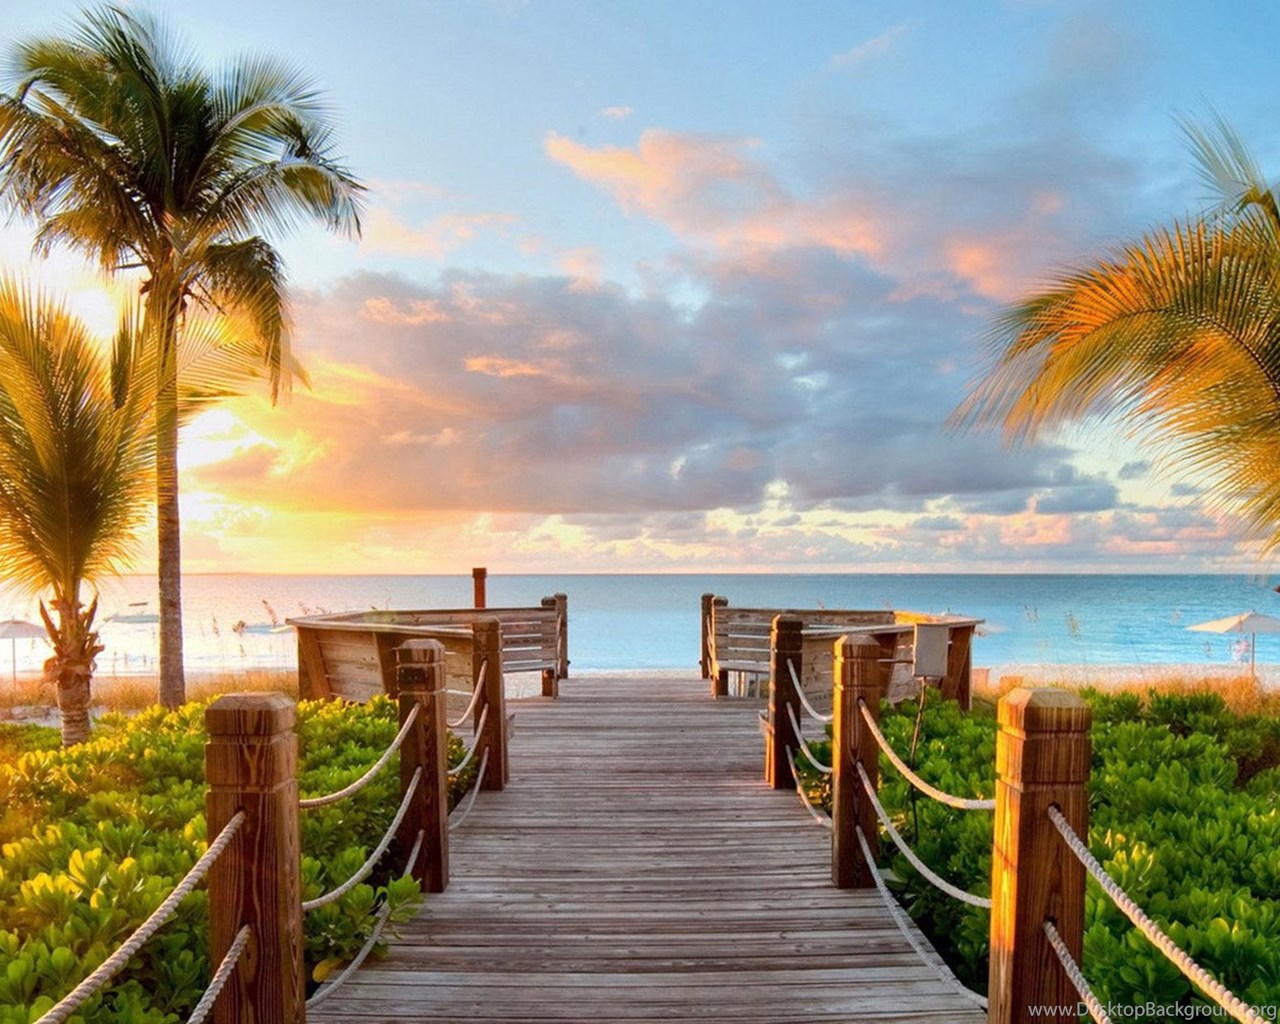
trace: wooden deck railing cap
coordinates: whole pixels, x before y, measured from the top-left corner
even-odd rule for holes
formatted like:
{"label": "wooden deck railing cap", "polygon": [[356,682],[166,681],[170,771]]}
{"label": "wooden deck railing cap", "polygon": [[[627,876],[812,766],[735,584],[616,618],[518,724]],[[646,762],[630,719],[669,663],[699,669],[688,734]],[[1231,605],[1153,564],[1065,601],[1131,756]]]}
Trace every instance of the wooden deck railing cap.
{"label": "wooden deck railing cap", "polygon": [[1009,692],[999,703],[999,721],[1002,726],[1018,729],[1030,729],[1036,731],[1078,731],[1088,725],[1089,707],[1078,694],[1065,690],[1046,688],[1018,688]]}
{"label": "wooden deck railing cap", "polygon": [[206,729],[210,734],[244,736],[269,736],[292,729],[296,724],[296,704],[292,699],[282,693],[240,693],[221,695],[205,711]]}
{"label": "wooden deck railing cap", "polygon": [[1018,786],[1081,783],[1089,778],[1091,751],[1090,737],[1091,709],[1077,694],[1059,690],[1018,688],[1006,695],[998,705],[998,720],[1001,727],[996,744],[996,769],[998,777]]}

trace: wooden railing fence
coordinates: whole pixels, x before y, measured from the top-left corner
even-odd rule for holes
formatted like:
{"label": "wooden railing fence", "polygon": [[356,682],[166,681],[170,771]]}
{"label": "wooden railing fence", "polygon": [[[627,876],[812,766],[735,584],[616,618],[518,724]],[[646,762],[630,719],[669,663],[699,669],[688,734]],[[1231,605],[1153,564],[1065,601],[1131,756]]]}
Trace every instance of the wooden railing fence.
{"label": "wooden railing fence", "polygon": [[[1082,1007],[1097,1021],[1108,1024],[1107,1010],[1093,994],[1080,967],[1083,942],[1086,876],[1091,875],[1128,919],[1212,1001],[1243,1024],[1262,1024],[1263,1018],[1201,968],[1149,919],[1087,850],[1091,710],[1077,694],[1055,689],[1015,689],[998,701],[994,799],[971,798],[945,793],[918,776],[890,746],[879,727],[880,707],[893,659],[881,636],[852,634],[834,642],[833,703],[830,716],[813,711],[793,682],[802,676],[803,621],[785,614],[774,619],[771,642],[771,691],[763,728],[766,736],[765,780],[776,789],[793,784],[812,813],[831,830],[832,882],[839,888],[877,888],[920,956],[970,999],[987,1010],[989,1024],[1024,1024],[1054,1016],[1053,1008]],[[965,892],[933,872],[906,844],[876,796],[881,752],[908,781],[930,798],[966,811],[994,811],[990,898]],[[886,887],[876,864],[881,828],[924,879],[958,900],[990,911],[990,965],[986,998],[965,989],[926,942],[922,942]],[[831,811],[828,818],[812,806],[794,765],[798,753],[831,779]],[[799,723],[805,717],[831,727],[831,765],[821,765],[809,749]]]}
{"label": "wooden railing fence", "polygon": [[474,661],[472,630],[476,622],[498,620],[506,673],[540,673],[543,696],[556,697],[560,680],[568,677],[568,598],[562,593],[542,598],[537,607],[459,609],[383,610],[326,614],[287,619],[297,632],[299,689],[303,699],[323,699],[334,696],[360,701],[379,693],[394,693],[397,648],[410,639],[437,639],[445,645],[447,678],[467,678]]}
{"label": "wooden railing fence", "polygon": [[899,609],[789,609],[733,607],[726,598],[708,593],[702,595],[700,614],[700,669],[703,678],[709,681],[713,697],[729,696],[731,676],[767,681],[771,674],[771,632],[774,619],[780,614],[800,621],[803,658],[797,661],[799,686],[827,691],[832,672],[833,642],[842,634],[854,632],[874,637],[902,662],[911,661],[916,625],[932,625],[945,632],[947,643],[945,666],[939,669],[937,683],[944,697],[958,701],[967,710],[971,704],[972,639],[981,620],[954,615],[936,615]]}
{"label": "wooden railing fence", "polygon": [[[105,963],[40,1018],[41,1024],[62,1024],[126,967],[131,957],[172,915],[181,899],[203,881],[207,884],[210,921],[210,962],[218,967],[190,1022],[201,1022],[211,1013],[216,1024],[304,1024],[307,1007],[323,1001],[365,960],[390,917],[391,906],[383,904],[365,946],[342,972],[308,997],[303,951],[304,913],[341,898],[386,861],[386,855],[427,892],[444,892],[449,880],[449,831],[460,824],[481,790],[502,790],[508,777],[500,626],[495,618],[475,622],[475,692],[468,712],[474,723],[473,741],[461,768],[479,758],[477,778],[467,798],[449,813],[448,725],[446,714],[446,651],[438,640],[412,639],[396,651],[400,730],[391,745],[359,779],[331,794],[303,799],[299,796],[296,703],[281,694],[242,694],[221,696],[206,709],[206,820],[211,848],[159,907]],[[401,798],[394,820],[363,865],[348,879],[320,897],[302,900],[300,813],[352,797],[384,769],[398,750]]]}

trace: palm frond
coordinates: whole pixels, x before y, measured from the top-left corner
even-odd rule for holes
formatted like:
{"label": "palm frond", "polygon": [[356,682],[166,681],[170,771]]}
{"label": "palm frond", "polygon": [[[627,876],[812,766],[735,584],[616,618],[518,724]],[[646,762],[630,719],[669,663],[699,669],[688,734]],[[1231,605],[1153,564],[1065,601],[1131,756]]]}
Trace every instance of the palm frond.
{"label": "palm frond", "polygon": [[302,370],[290,352],[285,273],[278,252],[263,239],[255,237],[241,242],[210,246],[206,252],[203,297],[209,306],[224,313],[236,312],[249,325],[256,348],[258,365],[253,376],[262,376],[269,380],[273,402],[290,386],[293,376],[302,376]]}
{"label": "palm frond", "polygon": [[1243,212],[1252,205],[1264,210],[1275,229],[1280,230],[1280,210],[1274,193],[1253,156],[1235,129],[1220,113],[1214,112],[1207,127],[1185,116],[1179,122],[1200,172],[1200,178],[1210,190],[1212,198],[1223,210],[1232,213]]}
{"label": "palm frond", "polygon": [[1210,483],[1212,505],[1239,518],[1270,547],[1280,546],[1280,374],[1280,246],[1268,210],[1251,203],[1228,220],[1215,217],[1174,223],[1112,253],[1092,266],[1064,274],[1046,290],[1005,312],[995,323],[990,336],[991,362],[951,418],[952,427],[1001,428],[1010,442],[1031,442],[1049,428],[1097,414],[1123,421],[1133,435],[1163,450],[1165,467]]}
{"label": "palm frond", "polygon": [[153,458],[152,406],[146,387],[130,387],[128,369],[107,363],[82,326],[62,307],[10,278],[0,278],[0,574],[10,583],[32,591],[51,586],[58,595],[77,595],[80,581],[123,568],[134,549],[137,528],[144,521],[151,496],[151,469]]}

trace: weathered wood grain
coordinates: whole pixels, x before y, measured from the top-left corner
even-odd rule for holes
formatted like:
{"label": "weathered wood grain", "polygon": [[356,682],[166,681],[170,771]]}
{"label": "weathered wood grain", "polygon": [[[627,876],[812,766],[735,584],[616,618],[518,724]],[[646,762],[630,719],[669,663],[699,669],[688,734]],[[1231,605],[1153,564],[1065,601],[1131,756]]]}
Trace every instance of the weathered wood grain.
{"label": "weathered wood grain", "polygon": [[449,891],[429,897],[422,913],[391,939],[388,957],[363,969],[308,1019],[313,1022],[486,1022],[492,1024],[689,1021],[770,1024],[809,1022],[975,1024],[985,1019],[920,963],[872,891],[838,890],[831,885],[828,834],[812,824],[792,791],[770,791],[758,780],[762,746],[755,702],[714,702],[701,681],[561,682],[561,699],[516,702],[519,730],[509,743],[510,781],[501,792],[483,792],[465,825],[453,834]]}
{"label": "weathered wood grain", "polygon": [[1078,694],[1052,689],[1017,689],[1004,696],[998,704],[997,772],[992,885],[993,900],[989,984],[992,1021],[1029,1024],[1040,1006],[1075,1002],[1074,987],[1044,934],[1043,921],[1052,920],[1077,963],[1081,960],[1084,919],[1085,869],[1058,834],[1046,813],[1055,804],[1078,835],[1088,835],[1091,709]]}
{"label": "weathered wood grain", "polygon": [[250,942],[227,986],[216,1001],[212,1019],[218,1024],[252,1024],[256,1019],[298,1024],[304,1019],[304,977],[297,774],[296,710],[293,702],[282,694],[240,694],[221,696],[206,709],[206,819],[210,839],[218,835],[239,810],[246,814],[242,826],[209,871],[210,951],[214,964],[222,960],[242,926],[250,927]]}

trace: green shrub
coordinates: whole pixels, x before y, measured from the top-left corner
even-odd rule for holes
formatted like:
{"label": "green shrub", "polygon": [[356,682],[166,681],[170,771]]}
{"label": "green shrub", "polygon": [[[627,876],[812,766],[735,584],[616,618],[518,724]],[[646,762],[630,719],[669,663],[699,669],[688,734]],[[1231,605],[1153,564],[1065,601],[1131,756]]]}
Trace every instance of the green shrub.
{"label": "green shrub", "polygon": [[[208,846],[204,818],[204,705],[194,704],[172,712],[152,708],[133,717],[105,715],[90,742],[65,750],[57,747],[57,731],[3,729],[0,735],[0,926],[0,1024],[28,1024],[104,960],[167,895]],[[169,1024],[189,1014],[209,981],[207,892],[197,888],[114,984],[70,1019],[85,1024]],[[307,796],[339,789],[360,776],[379,756],[397,732],[397,708],[384,697],[363,705],[317,702],[299,704],[300,791]],[[352,799],[302,813],[303,898],[312,898],[344,881],[369,855],[400,804],[399,775],[393,763]],[[383,864],[339,901],[305,915],[305,948],[308,972],[314,983],[352,956],[366,940],[383,898],[392,906],[392,922],[405,919],[422,898],[415,880],[395,878],[394,865]],[[454,783],[454,800],[474,778],[474,766]],[[451,764],[461,760],[462,742],[450,737]]]}
{"label": "green shrub", "polygon": [[[1093,711],[1090,848],[1109,873],[1172,938],[1237,995],[1255,1005],[1280,1005],[1280,722],[1260,715],[1237,715],[1214,693],[1133,695],[1083,691]],[[1090,880],[1086,892],[1084,971],[1104,1004],[1193,1006],[1205,1000]],[[990,894],[992,826],[990,813],[958,811],[919,795],[882,755],[880,798],[900,832],[932,870],[978,896]],[[989,913],[952,900],[923,879],[882,833],[881,859],[903,904],[966,985],[986,989]],[[930,783],[959,796],[993,796],[996,723],[987,715],[964,714],[956,704],[929,698],[914,767]],[[881,727],[899,754],[909,751],[917,707],[910,702],[882,709]],[[815,801],[829,808],[830,782],[802,762],[802,783]]]}

